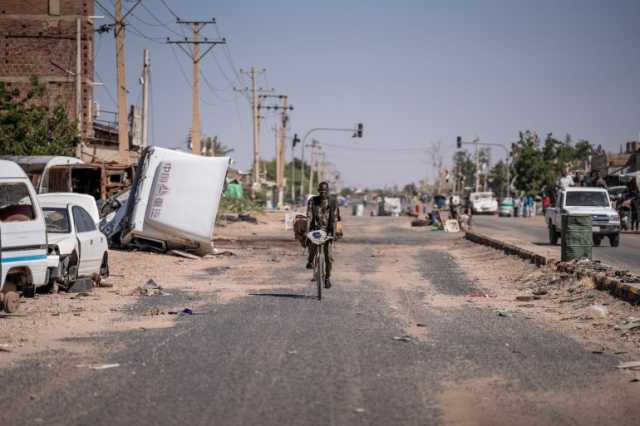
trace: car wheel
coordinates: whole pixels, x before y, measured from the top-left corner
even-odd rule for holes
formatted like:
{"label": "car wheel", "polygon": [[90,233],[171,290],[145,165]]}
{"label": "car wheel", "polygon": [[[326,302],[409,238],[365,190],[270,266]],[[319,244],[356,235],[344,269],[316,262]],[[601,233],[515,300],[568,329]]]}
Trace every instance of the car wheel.
{"label": "car wheel", "polygon": [[620,242],[620,235],[618,234],[614,234],[609,236],[610,245],[613,247],[618,247]]}
{"label": "car wheel", "polygon": [[603,238],[601,235],[593,235],[593,245],[596,246],[600,246]]}
{"label": "car wheel", "polygon": [[109,255],[105,252],[103,256],[103,257],[100,269],[100,277],[103,278],[107,278],[109,275],[108,256]]}
{"label": "car wheel", "polygon": [[67,291],[76,280],[77,282],[78,274],[78,260],[77,256],[74,251],[65,261],[65,265],[63,269],[63,279],[62,284]]}
{"label": "car wheel", "polygon": [[549,240],[552,245],[556,245],[558,241],[559,237],[554,225],[550,224],[549,227]]}

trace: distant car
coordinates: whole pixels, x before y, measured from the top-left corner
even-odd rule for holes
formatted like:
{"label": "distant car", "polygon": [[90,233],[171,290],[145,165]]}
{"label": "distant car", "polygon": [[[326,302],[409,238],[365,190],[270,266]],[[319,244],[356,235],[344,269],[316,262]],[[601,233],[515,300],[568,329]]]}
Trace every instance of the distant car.
{"label": "distant car", "polygon": [[498,213],[498,203],[494,196],[492,192],[475,192],[470,194],[470,199],[472,210],[474,214],[485,213],[494,214]]}
{"label": "distant car", "polygon": [[38,200],[44,214],[47,228],[49,249],[59,254],[61,276],[60,283],[67,289],[80,277],[91,277],[97,280],[107,277],[109,273],[108,262],[108,251],[107,238],[98,228],[99,216],[95,199],[90,195],[74,193],[50,193],[38,195]]}
{"label": "distant car", "polygon": [[514,216],[514,206],[513,199],[510,197],[506,197],[501,200],[499,207],[498,213],[500,217],[510,217]]}

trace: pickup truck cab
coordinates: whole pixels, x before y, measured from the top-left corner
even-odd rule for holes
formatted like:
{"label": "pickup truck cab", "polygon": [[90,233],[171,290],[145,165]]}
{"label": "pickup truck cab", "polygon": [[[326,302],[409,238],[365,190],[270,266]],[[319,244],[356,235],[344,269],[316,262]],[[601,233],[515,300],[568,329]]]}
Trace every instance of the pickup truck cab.
{"label": "pickup truck cab", "polygon": [[562,215],[571,214],[587,214],[592,216],[593,244],[599,247],[603,238],[607,236],[612,247],[618,247],[620,239],[620,217],[612,206],[607,190],[603,188],[589,187],[572,187],[558,192],[555,206],[547,208],[544,221],[548,224],[550,244],[556,244],[561,234],[561,221]]}
{"label": "pickup truck cab", "polygon": [[58,263],[59,259],[57,255],[49,255],[46,228],[44,217],[39,205],[34,188],[24,172],[15,162],[0,160],[0,303],[5,311],[10,313],[17,311],[19,294],[27,292],[31,293],[38,287],[47,285],[58,276]]}

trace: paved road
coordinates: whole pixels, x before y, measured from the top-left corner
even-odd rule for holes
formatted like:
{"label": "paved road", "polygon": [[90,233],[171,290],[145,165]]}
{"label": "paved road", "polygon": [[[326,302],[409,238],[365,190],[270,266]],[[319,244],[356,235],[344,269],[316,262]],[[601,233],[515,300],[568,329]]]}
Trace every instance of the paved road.
{"label": "paved road", "polygon": [[[471,308],[463,296],[477,288],[445,251],[453,235],[400,228],[405,219],[365,218],[347,224],[350,235],[338,249],[339,264],[334,286],[320,303],[309,296],[314,289],[292,291],[290,282],[310,279],[302,265],[281,271],[275,263],[271,276],[278,288],[207,308],[203,314],[184,318],[173,328],[99,336],[82,341],[99,346],[107,363],[119,363],[121,367],[99,371],[78,368],[78,355],[52,352],[23,363],[14,369],[1,371],[0,408],[4,424],[128,425],[133,424],[278,425],[361,424],[365,425],[436,424],[618,424],[636,424],[640,411],[637,396],[609,386],[619,360],[612,355],[594,355],[572,339],[520,317],[500,318],[491,309]],[[424,293],[445,297],[451,306],[425,304]],[[409,332],[410,342],[393,339]],[[287,250],[298,250],[294,243]]]}
{"label": "paved road", "polygon": [[[502,218],[494,216],[478,216],[474,217],[474,227],[479,232],[498,237],[505,237],[513,239],[517,239],[543,247],[549,247],[548,231],[541,216],[535,219],[513,218]],[[601,247],[593,247],[593,253],[594,258],[615,266],[625,269],[640,272],[640,234],[622,233],[619,247],[611,247],[607,238],[603,240]],[[559,259],[559,246],[553,249]]]}

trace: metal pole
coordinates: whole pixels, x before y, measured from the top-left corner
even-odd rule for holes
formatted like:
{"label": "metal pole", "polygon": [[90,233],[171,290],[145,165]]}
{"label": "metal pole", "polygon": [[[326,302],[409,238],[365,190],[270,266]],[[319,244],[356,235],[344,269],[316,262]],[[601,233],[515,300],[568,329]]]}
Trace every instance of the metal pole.
{"label": "metal pole", "polygon": [[149,80],[150,76],[149,69],[149,50],[145,48],[144,50],[143,69],[143,91],[142,95],[143,101],[142,126],[142,147],[148,146],[148,136],[149,116],[148,112],[149,106]]}
{"label": "metal pole", "polygon": [[300,161],[301,162],[300,167],[300,194],[301,200],[304,204],[304,179],[305,175],[304,166],[304,151],[305,145],[304,140],[302,143]]}

